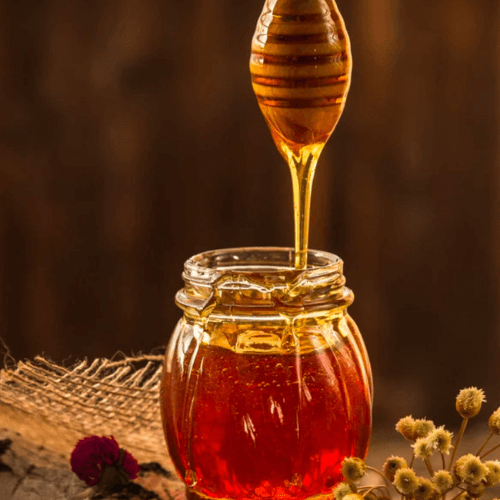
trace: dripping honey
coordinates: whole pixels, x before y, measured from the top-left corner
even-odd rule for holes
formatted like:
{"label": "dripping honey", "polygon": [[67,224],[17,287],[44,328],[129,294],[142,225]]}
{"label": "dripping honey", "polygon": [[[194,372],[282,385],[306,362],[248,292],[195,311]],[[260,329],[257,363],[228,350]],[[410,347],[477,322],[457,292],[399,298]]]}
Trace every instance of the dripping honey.
{"label": "dripping honey", "polygon": [[321,493],[328,493],[340,479],[340,463],[345,456],[365,456],[368,444],[371,419],[369,388],[364,384],[360,366],[352,345],[345,344],[335,348],[322,348],[305,353],[274,354],[240,353],[217,346],[202,344],[192,354],[185,357],[183,369],[166,375],[162,389],[165,431],[173,463],[190,488],[191,496],[239,499],[302,499]]}
{"label": "dripping honey", "polygon": [[336,4],[333,0],[267,0],[257,25],[252,44],[250,66],[253,87],[261,110],[267,122],[277,148],[288,163],[292,177],[294,205],[296,268],[306,268],[309,228],[311,189],[317,162],[322,149],[336,126],[344,107],[351,76],[351,56],[349,38]]}

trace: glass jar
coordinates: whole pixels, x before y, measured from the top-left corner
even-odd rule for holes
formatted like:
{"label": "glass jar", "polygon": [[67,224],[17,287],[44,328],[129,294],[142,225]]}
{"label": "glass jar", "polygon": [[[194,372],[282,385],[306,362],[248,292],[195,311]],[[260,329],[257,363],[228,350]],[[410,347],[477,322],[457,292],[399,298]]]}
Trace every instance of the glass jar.
{"label": "glass jar", "polygon": [[167,347],[160,394],[162,421],[169,452],[178,473],[188,487],[188,496],[234,499],[301,499],[330,491],[341,478],[339,465],[345,456],[365,457],[369,442],[371,423],[372,385],[371,371],[365,347],[357,327],[346,309],[353,301],[353,293],[344,286],[343,263],[339,258],[326,252],[308,251],[308,269],[294,270],[294,250],[284,248],[240,248],[205,252],[186,261],[183,276],[185,287],[176,295],[176,303],[184,312]]}

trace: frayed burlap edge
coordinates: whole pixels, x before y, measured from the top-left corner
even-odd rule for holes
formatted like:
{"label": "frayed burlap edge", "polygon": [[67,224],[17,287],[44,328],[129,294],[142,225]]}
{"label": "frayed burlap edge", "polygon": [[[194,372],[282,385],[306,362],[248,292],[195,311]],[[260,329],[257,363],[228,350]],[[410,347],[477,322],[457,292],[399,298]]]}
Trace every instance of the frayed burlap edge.
{"label": "frayed burlap edge", "polygon": [[100,359],[79,361],[69,368],[63,367],[39,355],[32,360],[15,362],[7,353],[4,362],[5,367],[0,372],[0,428],[6,433],[16,436],[22,452],[33,464],[46,466],[47,462],[60,467],[70,468],[69,458],[77,440],[89,435],[113,435],[119,444],[133,454],[139,462],[158,462],[168,470],[173,470],[166,448],[159,413],[159,388],[163,357],[158,355],[143,355],[116,360]]}

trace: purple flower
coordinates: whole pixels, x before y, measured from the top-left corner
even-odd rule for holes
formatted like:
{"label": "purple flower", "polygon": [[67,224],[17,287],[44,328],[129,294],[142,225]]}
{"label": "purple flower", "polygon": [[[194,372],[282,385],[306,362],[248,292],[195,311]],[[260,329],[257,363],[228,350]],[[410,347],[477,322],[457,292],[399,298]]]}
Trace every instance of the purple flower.
{"label": "purple flower", "polygon": [[119,472],[125,472],[129,479],[135,479],[140,469],[136,459],[128,452],[121,449],[113,436],[88,436],[77,443],[72,453],[70,461],[73,472],[90,487],[99,484],[104,472],[107,467],[113,467]]}

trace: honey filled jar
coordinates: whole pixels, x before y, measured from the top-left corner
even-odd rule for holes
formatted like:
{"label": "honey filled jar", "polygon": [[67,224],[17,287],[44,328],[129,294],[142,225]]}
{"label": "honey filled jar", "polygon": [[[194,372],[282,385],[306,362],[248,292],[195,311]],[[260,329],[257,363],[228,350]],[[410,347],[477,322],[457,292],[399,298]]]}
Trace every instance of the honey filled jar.
{"label": "honey filled jar", "polygon": [[295,250],[284,248],[241,248],[206,252],[190,258],[185,264],[183,276],[185,286],[176,295],[176,303],[184,312],[169,342],[165,358],[160,397],[162,421],[169,452],[178,473],[187,486],[189,498],[205,497],[231,499],[302,499],[330,492],[341,479],[340,469],[343,458],[350,455],[365,458],[369,442],[371,423],[372,385],[371,371],[364,343],[357,327],[346,310],[353,301],[353,294],[345,285],[342,260],[330,253],[308,250],[306,269],[295,268]]}

